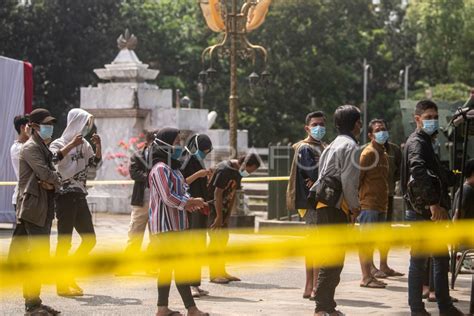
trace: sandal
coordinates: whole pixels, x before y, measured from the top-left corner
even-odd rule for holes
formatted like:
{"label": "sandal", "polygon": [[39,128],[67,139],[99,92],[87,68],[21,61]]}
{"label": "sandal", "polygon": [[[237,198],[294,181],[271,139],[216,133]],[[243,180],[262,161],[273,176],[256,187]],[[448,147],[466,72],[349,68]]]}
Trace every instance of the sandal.
{"label": "sandal", "polygon": [[76,289],[72,289],[67,287],[63,288],[58,288],[57,291],[57,295],[63,297],[77,297],[82,296],[84,295],[82,291]]}
{"label": "sandal", "polygon": [[211,283],[222,284],[227,284],[231,281],[229,279],[222,277],[216,277],[218,278],[214,278],[210,280]]}
{"label": "sandal", "polygon": [[225,278],[229,280],[230,281],[234,282],[235,281],[241,281],[241,279],[237,277],[233,276],[229,274],[226,274]]}
{"label": "sandal", "polygon": [[386,288],[386,285],[383,283],[379,281],[374,278],[370,279],[364,283],[361,283],[359,287],[372,288],[376,289],[375,288],[379,289]]}
{"label": "sandal", "polygon": [[384,271],[380,271],[382,272],[389,277],[396,277],[403,276],[406,274],[393,270],[395,269],[389,269],[389,270],[385,272]]}
{"label": "sandal", "polygon": [[371,272],[372,276],[378,279],[383,279],[388,277],[388,275],[382,271],[377,269],[373,269]]}

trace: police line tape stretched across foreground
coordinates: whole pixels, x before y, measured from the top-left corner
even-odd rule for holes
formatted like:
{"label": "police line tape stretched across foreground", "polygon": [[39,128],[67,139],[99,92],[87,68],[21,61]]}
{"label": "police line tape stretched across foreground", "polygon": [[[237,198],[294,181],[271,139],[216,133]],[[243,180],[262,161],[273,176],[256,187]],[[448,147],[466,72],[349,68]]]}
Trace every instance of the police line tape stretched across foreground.
{"label": "police line tape stretched across foreground", "polygon": [[[126,273],[156,269],[171,269],[180,270],[178,281],[190,281],[199,278],[195,273],[196,269],[189,269],[191,265],[200,266],[207,265],[211,262],[244,263],[310,256],[317,265],[329,265],[341,262],[345,252],[361,249],[411,246],[413,251],[421,255],[433,254],[447,251],[447,245],[461,245],[474,248],[474,221],[460,221],[455,223],[447,222],[426,222],[403,225],[378,224],[360,227],[349,225],[323,226],[309,228],[305,226],[289,229],[265,229],[256,234],[250,230],[231,230],[231,233],[249,233],[245,241],[232,241],[224,249],[210,248],[195,242],[195,231],[159,234],[147,251],[135,250],[124,252],[123,245],[107,245],[107,251],[96,251],[89,255],[77,255],[66,257],[49,257],[49,240],[23,240],[32,251],[2,259],[0,263],[0,288],[27,282],[56,282],[74,277],[116,273]],[[217,238],[228,238],[225,232],[216,231]]]}

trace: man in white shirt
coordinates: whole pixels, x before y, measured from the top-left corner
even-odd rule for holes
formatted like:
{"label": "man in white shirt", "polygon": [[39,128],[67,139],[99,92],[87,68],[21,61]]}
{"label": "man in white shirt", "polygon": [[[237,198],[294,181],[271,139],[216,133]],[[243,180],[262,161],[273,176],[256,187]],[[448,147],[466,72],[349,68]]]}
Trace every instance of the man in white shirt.
{"label": "man in white shirt", "polygon": [[[12,145],[10,149],[11,159],[17,181],[19,178],[19,161],[20,151],[22,146],[29,138],[29,133],[27,123],[28,125],[28,116],[16,116],[14,119],[14,127],[18,134],[17,138]],[[16,209],[18,190],[18,184],[15,188],[14,193],[12,197],[12,203]]]}

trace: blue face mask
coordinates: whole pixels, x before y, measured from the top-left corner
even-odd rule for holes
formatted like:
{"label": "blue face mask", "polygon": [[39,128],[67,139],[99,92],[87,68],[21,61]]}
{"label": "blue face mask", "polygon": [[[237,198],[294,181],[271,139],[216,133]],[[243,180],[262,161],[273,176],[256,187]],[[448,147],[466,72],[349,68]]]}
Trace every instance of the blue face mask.
{"label": "blue face mask", "polygon": [[311,128],[311,134],[312,138],[313,138],[318,141],[323,140],[321,139],[325,136],[326,130],[324,126],[318,126],[320,125]]}
{"label": "blue face mask", "polygon": [[171,159],[178,160],[181,158],[183,152],[183,148],[180,146],[173,146],[173,151],[171,155]]}
{"label": "blue face mask", "polygon": [[432,119],[434,120],[424,120],[422,121],[423,125],[422,129],[429,135],[432,135],[438,130],[439,126],[439,121],[436,119]]}
{"label": "blue face mask", "polygon": [[200,160],[204,160],[205,159],[207,154],[204,152],[198,149],[194,154],[195,157]]}
{"label": "blue face mask", "polygon": [[243,169],[245,170],[239,170],[240,175],[245,178],[246,176],[247,178],[250,174],[246,171],[248,170]]}
{"label": "blue face mask", "polygon": [[382,145],[385,144],[389,137],[389,135],[388,131],[380,131],[375,133],[374,134],[375,140],[377,143]]}
{"label": "blue face mask", "polygon": [[52,125],[40,125],[39,136],[44,140],[51,139],[51,138],[53,134],[54,126]]}
{"label": "blue face mask", "polygon": [[[154,143],[158,145],[161,146],[163,145],[168,148],[167,150],[171,150],[173,152],[170,154],[170,158],[174,160],[179,160],[181,157],[183,153],[183,147],[178,145],[173,146],[159,139],[155,139]],[[162,145],[159,145],[161,143]]]}

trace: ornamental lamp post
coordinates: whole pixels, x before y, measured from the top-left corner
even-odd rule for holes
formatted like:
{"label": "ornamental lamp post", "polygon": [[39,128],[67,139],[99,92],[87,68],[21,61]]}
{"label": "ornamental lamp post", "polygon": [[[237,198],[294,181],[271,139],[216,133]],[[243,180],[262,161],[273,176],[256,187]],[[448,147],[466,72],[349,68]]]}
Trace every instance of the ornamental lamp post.
{"label": "ornamental lamp post", "polygon": [[204,84],[204,79],[202,82],[200,79],[197,85],[197,89],[200,99],[200,108],[203,109],[204,101],[204,96],[207,89],[207,86],[205,82]]}
{"label": "ornamental lamp post", "polygon": [[267,52],[264,47],[250,43],[247,37],[247,34],[262,25],[268,12],[272,0],[199,0],[200,6],[208,27],[213,31],[222,34],[222,40],[217,44],[205,48],[201,56],[204,69],[207,59],[209,63],[209,68],[200,72],[199,77],[199,82],[210,84],[216,76],[217,72],[213,66],[214,60],[220,57],[229,58],[230,62],[230,84],[229,107],[229,144],[232,149],[231,156],[235,158],[238,154],[237,139],[238,115],[238,104],[239,100],[237,88],[237,62],[238,57],[242,59],[251,59],[255,68],[258,56],[262,57],[264,71],[259,75],[254,71],[248,78],[250,85],[268,82],[269,73],[266,70]]}
{"label": "ornamental lamp post", "polygon": [[366,59],[364,59],[363,64],[363,68],[364,72],[363,77],[363,139],[363,144],[367,143],[367,139],[368,135],[367,136],[368,115],[368,103],[367,98],[368,82],[370,75],[369,73],[372,69],[370,65],[368,64]]}

